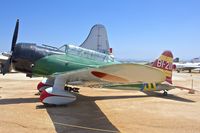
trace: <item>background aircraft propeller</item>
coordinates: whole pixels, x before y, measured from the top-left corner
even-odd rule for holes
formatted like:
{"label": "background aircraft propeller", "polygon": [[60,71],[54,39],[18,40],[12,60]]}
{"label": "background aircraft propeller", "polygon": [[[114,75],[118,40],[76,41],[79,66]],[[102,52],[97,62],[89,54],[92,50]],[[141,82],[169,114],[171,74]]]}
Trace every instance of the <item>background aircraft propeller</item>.
{"label": "background aircraft propeller", "polygon": [[11,52],[10,56],[7,61],[3,64],[2,65],[1,71],[3,75],[4,75],[10,71],[12,62],[12,54],[16,45],[17,40],[18,36],[19,24],[19,20],[18,18],[16,24],[15,29],[13,35],[11,47],[11,49],[10,54]]}

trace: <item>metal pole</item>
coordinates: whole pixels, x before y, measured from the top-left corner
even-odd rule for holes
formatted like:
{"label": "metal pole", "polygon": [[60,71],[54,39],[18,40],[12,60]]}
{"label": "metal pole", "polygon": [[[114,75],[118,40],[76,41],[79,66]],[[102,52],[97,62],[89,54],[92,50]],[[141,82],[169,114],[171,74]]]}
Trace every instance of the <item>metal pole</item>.
{"label": "metal pole", "polygon": [[[193,77],[192,79],[191,82],[192,80],[191,85],[191,89],[189,91],[190,94],[194,94],[195,93],[193,89]],[[191,76],[192,78],[192,73]]]}
{"label": "metal pole", "polygon": [[191,73],[191,78],[192,80],[191,85],[191,89],[193,89],[193,78]]}

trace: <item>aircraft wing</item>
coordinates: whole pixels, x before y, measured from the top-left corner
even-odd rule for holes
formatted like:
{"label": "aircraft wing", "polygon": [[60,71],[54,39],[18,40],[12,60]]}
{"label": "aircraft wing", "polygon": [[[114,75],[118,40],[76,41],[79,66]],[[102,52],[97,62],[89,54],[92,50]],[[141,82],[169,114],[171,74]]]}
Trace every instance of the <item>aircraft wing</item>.
{"label": "aircraft wing", "polygon": [[8,61],[8,57],[0,54],[0,63],[4,63],[7,59]]}
{"label": "aircraft wing", "polygon": [[149,66],[137,64],[112,64],[114,65],[110,65],[102,66],[97,68],[93,68],[89,67],[84,69],[78,70],[73,71],[64,73],[55,73],[54,76],[58,76],[61,77],[67,81],[65,82],[82,81],[95,81],[99,82],[103,81],[115,83],[139,83],[143,82],[147,83],[154,82],[159,83],[165,81],[165,74],[160,70]]}

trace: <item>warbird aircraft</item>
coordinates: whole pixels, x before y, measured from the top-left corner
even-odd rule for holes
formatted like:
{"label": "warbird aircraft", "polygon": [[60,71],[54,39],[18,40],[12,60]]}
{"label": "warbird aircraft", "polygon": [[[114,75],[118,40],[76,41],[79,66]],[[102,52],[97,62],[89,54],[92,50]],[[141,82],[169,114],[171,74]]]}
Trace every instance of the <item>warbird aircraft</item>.
{"label": "warbird aircraft", "polygon": [[173,64],[176,65],[176,70],[178,73],[182,71],[188,70],[190,74],[192,71],[193,70],[197,70],[198,69],[199,71],[200,67],[200,63],[195,63],[189,62],[183,63],[177,62]]}
{"label": "warbird aircraft", "polygon": [[188,70],[189,73],[193,72],[191,71],[194,70],[198,70],[200,73],[199,69],[200,71],[200,63],[199,58],[195,58],[190,61],[186,62],[180,62],[178,57],[173,60],[175,62],[173,64],[175,65],[175,69],[178,73],[182,71]]}
{"label": "warbird aircraft", "polygon": [[[141,83],[142,84],[151,83],[155,84],[164,82],[165,81],[171,82],[170,78],[168,78],[171,73],[167,71],[171,69],[171,56],[170,52],[165,52],[164,56],[155,62],[154,66],[140,65],[139,64],[123,63],[117,62],[109,51],[109,47],[108,42],[106,31],[104,26],[100,25],[95,25],[91,30],[86,40],[80,47],[72,45],[65,45],[59,48],[54,47],[45,45],[39,46],[33,43],[17,43],[18,30],[19,26],[19,20],[17,20],[12,41],[11,53],[9,58],[3,66],[2,70],[3,74],[6,74],[11,64],[13,68],[17,71],[25,73],[30,77],[35,76],[41,76],[46,77],[43,81],[38,84],[38,88],[41,92],[40,99],[42,103],[47,104],[61,105],[70,103],[76,100],[76,98],[73,93],[64,89],[66,84],[81,81],[81,83],[97,84],[116,84],[120,83],[127,84]],[[165,90],[165,88],[161,88],[163,89],[158,90]]]}

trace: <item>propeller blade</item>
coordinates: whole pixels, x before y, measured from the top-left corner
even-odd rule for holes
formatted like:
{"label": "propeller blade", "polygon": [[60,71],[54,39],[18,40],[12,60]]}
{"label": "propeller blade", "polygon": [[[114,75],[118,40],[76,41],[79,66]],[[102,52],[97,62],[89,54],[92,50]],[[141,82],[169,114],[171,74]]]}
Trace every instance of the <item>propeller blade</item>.
{"label": "propeller blade", "polygon": [[19,19],[17,19],[17,20],[14,32],[12,40],[11,51],[12,53],[14,50],[14,48],[16,44],[18,35],[19,23]]}

